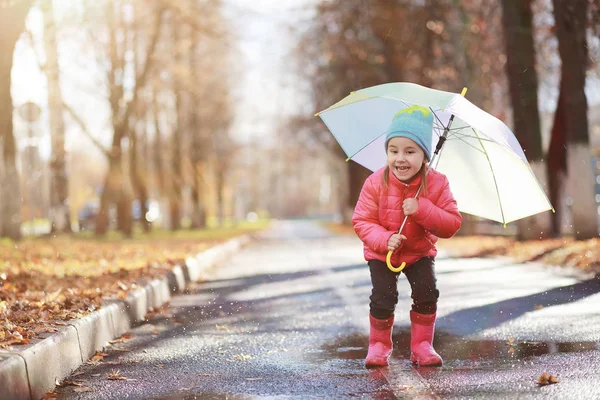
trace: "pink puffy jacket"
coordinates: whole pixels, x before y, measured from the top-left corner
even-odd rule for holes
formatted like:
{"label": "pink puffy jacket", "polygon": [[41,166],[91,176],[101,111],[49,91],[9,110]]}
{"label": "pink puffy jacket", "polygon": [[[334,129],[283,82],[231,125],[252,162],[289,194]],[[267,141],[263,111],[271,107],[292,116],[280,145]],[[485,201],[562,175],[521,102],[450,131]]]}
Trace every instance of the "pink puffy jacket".
{"label": "pink puffy jacket", "polygon": [[[364,244],[364,256],[367,261],[374,259],[385,261],[387,253],[387,244],[390,236],[397,232],[404,219],[402,204],[405,198],[414,197],[422,180],[420,175],[408,184],[399,181],[388,168],[388,186],[386,187],[383,181],[385,167],[375,172],[366,179],[355,208],[352,220],[355,231]],[[402,233],[407,238],[392,255],[391,262],[396,267],[404,261],[409,266],[422,257],[437,255],[436,243],[439,237],[446,238],[452,237],[461,227],[462,217],[458,210],[456,202],[450,190],[448,181],[445,175],[431,169],[427,176],[427,194],[419,193],[417,213],[409,217]]]}

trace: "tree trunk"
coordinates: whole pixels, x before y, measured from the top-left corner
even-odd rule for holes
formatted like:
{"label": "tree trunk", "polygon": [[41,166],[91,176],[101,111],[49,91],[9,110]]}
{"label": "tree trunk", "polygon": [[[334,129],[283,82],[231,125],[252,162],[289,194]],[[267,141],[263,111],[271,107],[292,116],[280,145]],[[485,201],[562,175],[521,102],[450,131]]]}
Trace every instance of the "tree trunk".
{"label": "tree trunk", "polygon": [[154,84],[152,87],[152,116],[155,133],[152,154],[152,168],[154,175],[154,186],[155,190],[158,194],[156,195],[159,200],[161,215],[161,227],[166,228],[171,227],[171,213],[169,187],[167,183],[169,178],[169,169],[167,164],[163,160],[163,155],[165,151],[163,142],[159,116],[158,89]]}
{"label": "tree trunk", "polygon": [[129,191],[123,191],[118,195],[117,206],[117,227],[119,231],[123,233],[127,237],[131,237],[133,233],[132,199],[133,199]]}
{"label": "tree trunk", "polygon": [[100,200],[100,206],[98,214],[96,218],[95,231],[95,235],[105,235],[108,231],[110,222],[109,219],[109,213],[111,204],[115,202],[114,195],[115,191],[111,188],[120,186],[121,174],[121,163],[120,156],[111,155],[108,160],[109,164],[107,174],[104,181],[103,189]]}
{"label": "tree trunk", "polygon": [[11,75],[14,49],[17,41],[24,28],[27,15],[33,0],[22,0],[2,9],[0,13],[0,26],[4,27],[0,38],[0,91],[0,148],[2,152],[0,159],[4,165],[0,169],[3,173],[0,177],[1,196],[0,201],[0,234],[15,240],[21,239],[21,197],[19,179],[16,163],[17,152],[13,128],[13,106],[11,94]]}
{"label": "tree trunk", "polygon": [[[184,108],[185,105],[182,96],[183,87],[181,83],[182,77],[178,74],[174,74],[173,81],[173,88],[175,99],[176,119],[175,126],[172,137],[172,152],[171,165],[172,173],[171,186],[169,194],[171,230],[179,230],[181,227],[181,210],[183,199],[182,195],[183,185],[182,162],[183,130],[185,125]],[[172,26],[173,42],[179,45],[174,49],[175,55],[175,62],[176,68],[180,68],[183,61],[181,43],[182,36],[181,32],[182,26],[177,18],[171,19]]]}
{"label": "tree trunk", "polygon": [[52,152],[50,162],[50,219],[52,232],[71,232],[70,215],[68,199],[68,181],[66,169],[65,150],[64,146],[65,140],[65,130],[63,114],[63,102],[60,87],[60,78],[58,61],[57,34],[52,0],[40,2],[42,9],[45,23],[44,30],[44,42],[46,57],[45,69],[48,85],[48,99]]}
{"label": "tree trunk", "polygon": [[[113,146],[108,159],[109,165],[103,188],[100,204],[100,209],[96,220],[95,235],[103,235],[107,233],[110,223],[109,218],[111,205],[115,204],[117,212],[117,229],[129,237],[132,233],[131,192],[130,188],[125,181],[127,177],[124,173],[123,157],[120,137],[123,135],[119,131],[115,131],[113,138]],[[125,206],[125,202],[128,202],[128,207]]]}
{"label": "tree trunk", "polygon": [[[543,166],[543,155],[537,93],[538,89],[538,81],[535,66],[535,50],[533,36],[533,20],[531,6],[531,0],[503,0],[503,20],[506,54],[507,58],[506,71],[508,76],[510,96],[513,112],[513,130],[533,168],[535,174],[542,187],[546,187],[545,170]],[[525,240],[535,239],[545,236],[549,236],[550,226],[550,218],[549,213],[545,213],[523,219],[518,222],[518,240]]]}
{"label": "tree trunk", "polygon": [[153,159],[153,168],[155,180],[154,180],[156,188],[161,195],[164,195],[166,191],[166,180],[167,169],[163,161],[163,154],[164,150],[163,148],[162,133],[160,125],[158,98],[158,89],[153,85],[152,90],[152,111],[154,128],[155,130],[153,154],[152,161]]}
{"label": "tree trunk", "polygon": [[[148,154],[146,151],[147,137],[145,127],[145,114],[142,105],[139,103],[135,105],[132,124],[128,124],[129,128],[130,148],[130,179],[132,186],[134,197],[139,201],[139,222],[144,232],[148,233],[151,229],[151,224],[146,217],[148,213],[148,190],[146,177],[148,176],[146,168],[140,168],[141,162],[138,155],[141,149],[144,160]],[[140,59],[139,42],[139,32],[133,31],[132,45],[134,56],[134,70],[137,76],[142,64]],[[139,11],[135,8],[137,2],[134,6],[134,14]],[[137,140],[141,137],[141,141]],[[138,128],[142,125],[141,129]]]}
{"label": "tree trunk", "polygon": [[562,223],[564,216],[565,206],[564,185],[565,187],[566,171],[567,167],[566,163],[567,149],[563,94],[561,89],[559,96],[554,117],[551,133],[551,139],[548,151],[546,164],[549,181],[549,194],[551,205],[552,203],[556,211],[552,215],[552,221],[551,231],[553,237],[560,237],[562,230]]}
{"label": "tree trunk", "polygon": [[[120,157],[121,159],[119,185],[110,188],[113,190],[116,201],[117,217],[117,229],[127,237],[131,237],[133,233],[133,215],[132,210],[134,195],[133,183],[131,179],[132,173],[132,168],[130,155],[132,143],[129,139],[128,143],[130,151]],[[122,133],[115,136],[123,137]]]}
{"label": "tree trunk", "polygon": [[[190,89],[188,93],[190,100],[190,106],[188,110],[189,118],[189,131],[191,135],[191,152],[190,156],[193,174],[192,179],[192,194],[193,192],[191,227],[193,229],[202,229],[206,227],[207,222],[205,198],[207,197],[201,192],[205,183],[205,171],[207,163],[206,150],[207,152],[207,140],[204,136],[205,129],[202,129],[199,113],[200,103],[203,100],[197,95],[201,84],[198,75],[198,64],[197,60],[198,44],[198,34],[194,29],[190,29],[190,46],[188,63],[190,74]],[[191,10],[197,11],[192,1]]]}
{"label": "tree trunk", "polygon": [[572,221],[575,237],[580,240],[598,237],[598,221],[597,206],[595,200],[595,180],[589,141],[587,111],[588,107],[585,92],[586,70],[589,62],[586,35],[588,0],[553,0],[556,29],[562,66],[561,71],[561,93],[563,93],[565,126],[565,130],[567,137],[567,190],[572,200]]}
{"label": "tree trunk", "polygon": [[217,214],[218,226],[221,227],[224,225],[224,202],[225,180],[225,170],[224,166],[218,166],[217,169],[216,180],[217,210]]}
{"label": "tree trunk", "polygon": [[139,167],[138,144],[137,135],[142,133],[133,128],[130,135],[131,140],[130,153],[130,179],[132,183],[135,198],[138,200],[140,209],[139,222],[144,232],[150,232],[151,228],[151,223],[146,219],[146,215],[148,212],[148,191],[145,177]]}
{"label": "tree trunk", "polygon": [[191,205],[192,209],[190,229],[201,229],[206,228],[207,225],[205,208],[203,207],[204,201],[204,197],[200,190],[203,185],[202,167],[196,167],[195,165],[193,175],[193,181],[190,188],[191,190]]}

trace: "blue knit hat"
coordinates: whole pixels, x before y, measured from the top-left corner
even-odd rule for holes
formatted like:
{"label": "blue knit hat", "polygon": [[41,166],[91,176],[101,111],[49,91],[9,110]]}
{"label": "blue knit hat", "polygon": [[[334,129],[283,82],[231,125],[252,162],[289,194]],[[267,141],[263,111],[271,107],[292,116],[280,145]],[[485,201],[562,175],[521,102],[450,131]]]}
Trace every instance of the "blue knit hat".
{"label": "blue knit hat", "polygon": [[411,139],[421,147],[429,161],[431,158],[432,134],[434,114],[430,110],[416,105],[402,110],[396,113],[387,131],[385,142],[386,149],[389,140],[394,137],[405,137]]}

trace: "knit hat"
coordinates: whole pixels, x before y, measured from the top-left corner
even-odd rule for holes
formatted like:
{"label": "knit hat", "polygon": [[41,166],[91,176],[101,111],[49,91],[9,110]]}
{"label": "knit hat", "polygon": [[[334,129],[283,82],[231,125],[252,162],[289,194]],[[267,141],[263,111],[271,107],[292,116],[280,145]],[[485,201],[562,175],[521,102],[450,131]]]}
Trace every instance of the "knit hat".
{"label": "knit hat", "polygon": [[432,111],[420,106],[415,105],[400,111],[395,114],[386,134],[385,143],[386,149],[389,140],[394,137],[405,137],[411,139],[422,148],[428,160],[431,160],[432,133],[434,117]]}

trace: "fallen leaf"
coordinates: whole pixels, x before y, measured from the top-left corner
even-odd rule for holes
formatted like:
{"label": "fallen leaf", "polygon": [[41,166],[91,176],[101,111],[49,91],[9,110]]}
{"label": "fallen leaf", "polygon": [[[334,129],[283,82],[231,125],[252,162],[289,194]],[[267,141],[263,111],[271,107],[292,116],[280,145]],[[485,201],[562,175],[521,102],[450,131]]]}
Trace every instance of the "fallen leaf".
{"label": "fallen leaf", "polygon": [[216,325],[216,329],[218,330],[222,330],[229,331],[229,327],[226,325]]}
{"label": "fallen leaf", "polygon": [[537,379],[536,384],[541,385],[547,385],[557,383],[559,383],[559,379],[556,377],[545,372],[543,373],[542,373],[540,377]]}
{"label": "fallen leaf", "polygon": [[114,370],[109,373],[107,373],[107,379],[110,380],[135,380],[120,375],[120,370]]}
{"label": "fallen leaf", "polygon": [[51,333],[58,332],[58,328],[52,328],[54,327],[41,325],[36,327],[35,327],[33,331],[36,333]]}
{"label": "fallen leaf", "polygon": [[542,305],[535,305],[534,308],[534,310],[539,310],[544,308],[544,306]]}
{"label": "fallen leaf", "polygon": [[53,391],[54,392],[46,392],[44,396],[40,399],[42,400],[57,399],[57,393]]}
{"label": "fallen leaf", "polygon": [[109,341],[110,344],[122,343],[131,338],[132,337],[131,333],[126,333],[117,339]]}
{"label": "fallen leaf", "polygon": [[99,352],[101,351],[96,351],[95,355],[92,357],[90,361],[94,362],[98,362],[103,360],[105,356],[106,357],[110,354]]}
{"label": "fallen leaf", "polygon": [[62,288],[58,288],[57,290],[47,295],[45,299],[45,302],[48,303],[54,302],[58,297],[62,291]]}
{"label": "fallen leaf", "polygon": [[240,354],[241,355],[236,355],[235,354],[234,359],[242,361],[248,360],[252,358],[250,355],[246,355]]}

